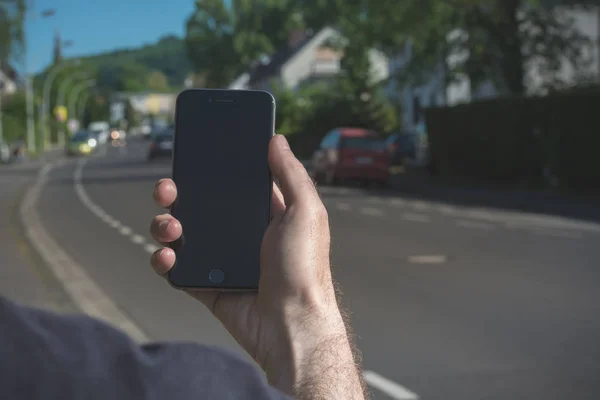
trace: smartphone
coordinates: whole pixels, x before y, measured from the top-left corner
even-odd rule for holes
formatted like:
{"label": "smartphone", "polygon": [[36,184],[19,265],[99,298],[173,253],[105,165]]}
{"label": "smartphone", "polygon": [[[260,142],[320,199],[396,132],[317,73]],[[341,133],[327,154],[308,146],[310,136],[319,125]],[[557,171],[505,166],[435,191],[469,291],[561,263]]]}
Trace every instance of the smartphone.
{"label": "smartphone", "polygon": [[168,275],[169,283],[178,288],[205,290],[257,290],[260,273],[260,251],[262,240],[270,219],[270,208],[273,182],[268,163],[268,149],[270,140],[274,134],[275,101],[272,95],[264,91],[190,89],[180,93],[176,99],[172,173],[172,177],[178,188],[178,197],[171,209],[171,214],[181,222],[183,227],[183,236],[171,246],[176,254],[176,263]]}

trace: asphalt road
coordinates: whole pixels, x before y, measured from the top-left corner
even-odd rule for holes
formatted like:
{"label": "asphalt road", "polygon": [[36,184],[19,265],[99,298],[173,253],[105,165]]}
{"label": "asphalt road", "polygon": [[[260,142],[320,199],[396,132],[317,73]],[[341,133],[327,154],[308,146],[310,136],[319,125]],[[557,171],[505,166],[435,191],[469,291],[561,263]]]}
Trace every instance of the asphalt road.
{"label": "asphalt road", "polygon": [[[476,399],[600,399],[600,348],[597,344],[600,334],[600,230],[595,225],[528,217],[520,214],[418,201],[353,187],[347,188],[323,188],[322,197],[329,210],[333,239],[333,270],[344,291],[344,303],[352,312],[352,320],[366,368],[407,388],[421,399],[441,400]],[[82,184],[91,201],[120,223],[115,229],[95,215],[74,191],[75,159],[53,170],[40,198],[39,211],[46,229],[77,263],[83,265],[107,294],[152,338],[189,340],[234,347],[238,346],[201,306],[154,275],[147,262],[152,249],[148,227],[152,216],[159,211],[150,200],[154,181],[169,174],[169,163],[145,162],[145,143],[132,142],[126,150],[111,149],[90,159],[82,171]],[[392,399],[374,388],[374,399]]]}

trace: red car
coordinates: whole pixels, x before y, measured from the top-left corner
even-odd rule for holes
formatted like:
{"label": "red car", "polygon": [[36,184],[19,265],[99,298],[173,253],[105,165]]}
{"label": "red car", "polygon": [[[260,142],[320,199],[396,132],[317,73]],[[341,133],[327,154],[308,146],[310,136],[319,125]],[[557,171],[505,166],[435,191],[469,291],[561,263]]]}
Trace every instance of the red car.
{"label": "red car", "polygon": [[384,140],[375,132],[369,130],[357,128],[336,128],[328,133],[322,141],[319,148],[313,155],[313,169],[312,174],[315,181],[331,185],[335,184],[341,180],[357,180],[367,184],[373,182],[386,187],[390,182],[389,155],[386,149]]}

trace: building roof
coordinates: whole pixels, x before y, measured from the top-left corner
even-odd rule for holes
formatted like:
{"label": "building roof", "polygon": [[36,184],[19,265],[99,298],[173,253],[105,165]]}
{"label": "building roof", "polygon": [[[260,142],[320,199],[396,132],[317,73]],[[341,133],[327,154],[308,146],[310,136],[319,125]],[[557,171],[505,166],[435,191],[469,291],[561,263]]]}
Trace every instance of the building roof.
{"label": "building roof", "polygon": [[276,75],[285,64],[295,55],[299,52],[309,43],[315,38],[315,34],[307,34],[307,36],[295,46],[291,48],[290,47],[286,47],[278,51],[273,55],[268,63],[264,64],[260,64],[253,68],[250,73],[250,77],[248,83],[251,85],[262,80],[262,79]]}
{"label": "building roof", "polygon": [[9,63],[4,62],[0,64],[0,71],[1,71],[10,79],[16,82],[19,78],[19,74],[17,72]]}

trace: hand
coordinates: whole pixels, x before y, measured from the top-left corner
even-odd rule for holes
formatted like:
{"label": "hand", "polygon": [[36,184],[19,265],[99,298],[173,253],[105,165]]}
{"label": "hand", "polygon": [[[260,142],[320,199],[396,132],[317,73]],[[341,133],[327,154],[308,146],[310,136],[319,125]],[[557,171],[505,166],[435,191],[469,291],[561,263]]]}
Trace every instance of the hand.
{"label": "hand", "polygon": [[[270,383],[289,394],[297,394],[301,386],[315,379],[327,379],[326,375],[332,367],[354,371],[352,380],[342,383],[349,389],[359,387],[362,394],[362,383],[357,371],[344,321],[338,307],[330,269],[330,234],[327,212],[306,170],[293,154],[285,138],[277,134],[271,141],[269,147],[269,163],[272,173],[281,185],[281,191],[275,184],[271,203],[272,219],[264,235],[261,250],[260,281],[257,293],[187,292],[206,305],[231,334],[265,371]],[[151,225],[153,238],[165,245],[178,239],[182,233],[182,225],[169,214],[156,216]],[[177,188],[171,179],[163,179],[158,182],[154,191],[154,199],[161,207],[170,208],[177,196]],[[157,273],[165,275],[174,264],[175,254],[172,249],[165,247],[152,254],[151,263]],[[346,392],[335,392],[331,398],[350,398]],[[332,357],[324,356],[329,351]]]}

